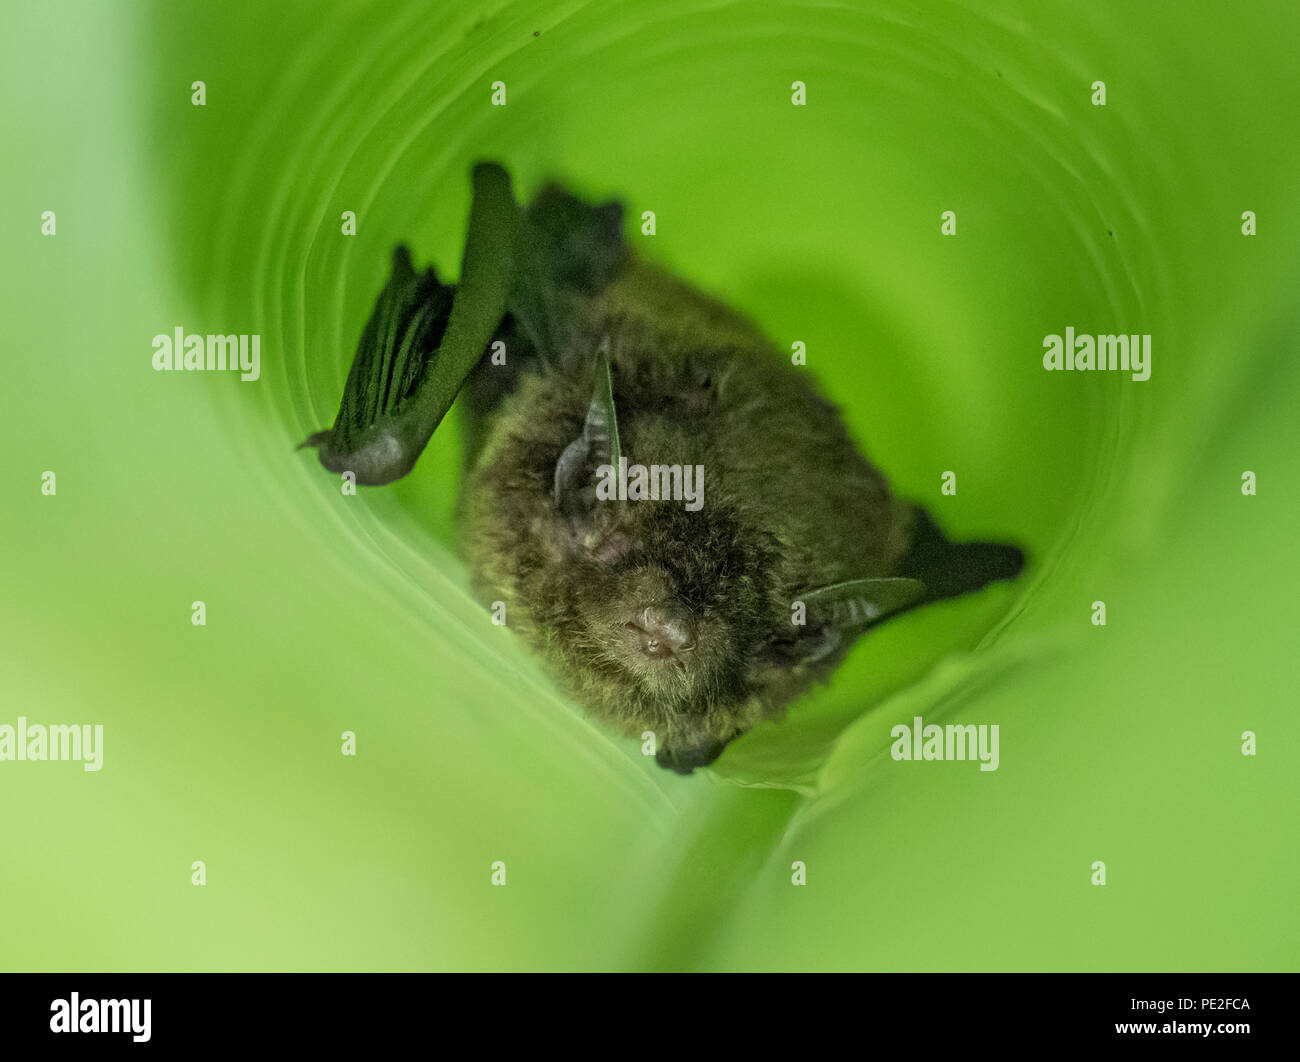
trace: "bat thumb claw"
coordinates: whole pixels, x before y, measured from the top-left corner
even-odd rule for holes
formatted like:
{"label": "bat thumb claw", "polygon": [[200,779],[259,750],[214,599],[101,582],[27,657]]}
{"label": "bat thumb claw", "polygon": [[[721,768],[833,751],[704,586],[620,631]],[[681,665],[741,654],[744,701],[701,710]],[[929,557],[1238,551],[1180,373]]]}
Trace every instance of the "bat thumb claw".
{"label": "bat thumb claw", "polygon": [[319,447],[328,441],[332,434],[332,430],[327,429],[320,431],[314,433],[295,447],[295,451],[300,450],[309,446],[315,447]]}

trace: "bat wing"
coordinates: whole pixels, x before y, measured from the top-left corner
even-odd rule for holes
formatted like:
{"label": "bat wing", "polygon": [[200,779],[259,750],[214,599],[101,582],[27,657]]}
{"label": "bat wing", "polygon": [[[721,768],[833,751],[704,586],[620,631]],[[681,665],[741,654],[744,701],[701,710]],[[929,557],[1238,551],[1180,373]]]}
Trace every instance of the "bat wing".
{"label": "bat wing", "polygon": [[921,506],[913,506],[911,515],[910,548],[898,566],[900,573],[922,581],[926,588],[925,602],[932,602],[980,590],[991,582],[1015,578],[1024,567],[1024,554],[1017,546],[985,542],[954,542],[947,538],[930,515]]}
{"label": "bat wing", "polygon": [[[516,344],[510,372],[530,356],[557,357],[574,296],[598,294],[622,265],[626,252],[621,236],[622,207],[613,202],[592,207],[554,185],[542,191],[525,214],[518,209],[506,170],[486,162],[474,167],[472,206],[459,286],[442,285],[432,269],[418,275],[405,246],[396,248],[391,275],[362,334],[333,427],[312,435],[301,445],[317,447],[321,463],[334,473],[353,472],[358,484],[382,485],[408,474],[496,334],[523,335],[523,343]],[[478,379],[474,403],[481,412],[514,384]]]}
{"label": "bat wing", "polygon": [[396,249],[392,273],[363,332],[333,428],[310,436],[302,445],[316,445],[322,465],[336,473],[352,472],[359,484],[386,484],[408,473],[450,407],[467,375],[476,365],[504,316],[520,262],[521,220],[505,170],[494,164],[479,164],[473,171],[473,200],[459,286],[455,290],[439,283],[432,269],[416,275],[406,247]]}
{"label": "bat wing", "polygon": [[521,244],[526,267],[521,271],[511,297],[510,311],[537,351],[549,361],[558,357],[565,337],[564,323],[571,310],[573,296],[596,296],[608,285],[625,261],[627,253],[622,237],[622,206],[615,201],[594,206],[584,202],[557,185],[549,185],[535,198],[525,215]]}

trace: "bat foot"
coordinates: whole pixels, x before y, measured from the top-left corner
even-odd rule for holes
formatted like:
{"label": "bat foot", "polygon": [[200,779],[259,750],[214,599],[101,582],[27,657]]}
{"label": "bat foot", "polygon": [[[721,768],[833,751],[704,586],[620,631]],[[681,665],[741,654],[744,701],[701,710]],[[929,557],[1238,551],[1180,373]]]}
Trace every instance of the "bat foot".
{"label": "bat foot", "polygon": [[725,747],[725,742],[707,742],[703,744],[674,748],[661,746],[656,753],[656,763],[661,767],[683,775],[690,775],[695,768],[710,765],[720,756]]}

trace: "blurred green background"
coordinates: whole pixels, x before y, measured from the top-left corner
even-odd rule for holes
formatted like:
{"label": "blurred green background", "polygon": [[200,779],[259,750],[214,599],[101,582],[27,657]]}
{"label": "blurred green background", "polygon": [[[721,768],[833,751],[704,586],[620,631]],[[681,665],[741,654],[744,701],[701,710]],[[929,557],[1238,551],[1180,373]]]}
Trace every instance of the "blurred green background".
{"label": "blurred green background", "polygon": [[[1295,969],[1300,955],[1294,528],[1297,522],[1300,100],[1294,53],[1300,14],[1291,3],[652,3],[27,3],[3,13],[5,325],[0,721],[104,724],[104,766],[0,762],[0,967],[8,969]],[[501,159],[524,196],[555,176],[587,195],[624,198],[635,249],[750,312],[780,347],[806,342],[810,367],[899,492],[926,503],[953,533],[1022,541],[1033,563],[1019,583],[908,615],[863,639],[833,684],[729,748],[714,770],[679,779],[587,720],[470,598],[453,540],[459,424],[449,421],[407,481],[350,497],[295,443],[331,421],[357,337],[400,239],[448,275],[457,271],[473,160]],[[186,331],[262,334],[262,380],[151,371],[153,335]],[[1043,372],[1042,339],[1065,329],[1153,334],[1153,377]],[[1000,725],[1001,767],[892,761],[889,728],[914,717]],[[342,731],[357,733],[358,756],[340,755]],[[939,234],[943,210],[956,211],[957,236]],[[1242,496],[1242,471],[1258,474],[1258,496]],[[792,81],[807,83],[807,106],[791,106]],[[192,861],[207,862],[207,886],[191,885]],[[633,222],[655,210],[657,236]]]}

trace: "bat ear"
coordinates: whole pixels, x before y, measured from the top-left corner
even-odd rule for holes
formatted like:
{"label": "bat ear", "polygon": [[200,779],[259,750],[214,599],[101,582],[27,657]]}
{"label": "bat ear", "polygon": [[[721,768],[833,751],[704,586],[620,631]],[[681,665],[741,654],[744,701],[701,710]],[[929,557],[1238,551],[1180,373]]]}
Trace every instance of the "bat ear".
{"label": "bat ear", "polygon": [[926,595],[926,585],[916,578],[888,577],[853,580],[820,587],[806,592],[798,599],[806,606],[805,626],[846,630],[863,628],[919,603]]}
{"label": "bat ear", "polygon": [[820,587],[804,592],[792,604],[791,634],[768,643],[767,652],[754,662],[755,670],[815,663],[847,647],[856,636],[871,626],[920,603],[927,595],[925,583],[913,578],[888,577],[852,580]]}
{"label": "bat ear", "polygon": [[607,351],[608,338],[596,353],[593,391],[581,434],[566,447],[556,464],[554,479],[554,500],[556,508],[564,515],[574,519],[580,519],[591,515],[598,500],[609,501],[615,516],[625,504],[609,494],[602,494],[600,481],[611,483],[617,475],[622,454]]}

